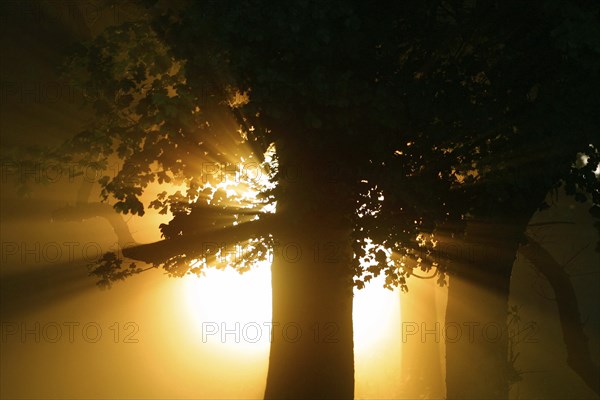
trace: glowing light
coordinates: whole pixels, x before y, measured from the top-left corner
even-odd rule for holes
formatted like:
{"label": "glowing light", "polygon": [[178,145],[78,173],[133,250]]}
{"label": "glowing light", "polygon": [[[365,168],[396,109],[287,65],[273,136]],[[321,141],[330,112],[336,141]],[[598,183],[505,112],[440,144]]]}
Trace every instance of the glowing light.
{"label": "glowing light", "polygon": [[[224,269],[211,268],[207,260],[197,260],[197,266],[203,266],[203,276],[190,275],[184,278],[186,303],[198,332],[198,337],[204,342],[228,349],[261,352],[268,351],[270,341],[271,295],[270,257],[261,261],[249,260],[236,264],[227,254],[223,259]],[[277,166],[275,155],[275,147],[272,143],[264,155],[264,163],[247,162],[252,156],[239,158],[244,168],[236,167],[234,177],[230,176],[212,185],[208,182],[199,189],[210,189],[211,193],[207,200],[209,205],[221,206],[242,211],[246,209],[263,212],[275,212],[277,204],[260,199],[260,193],[274,187],[273,174]],[[241,254],[253,248],[252,241],[248,241],[244,249],[235,249]],[[220,197],[216,200],[215,195],[219,190],[225,193],[226,200]],[[236,220],[230,222],[236,226],[240,221],[236,215]],[[238,270],[230,267],[235,263]],[[259,215],[255,215],[250,219],[257,219]],[[253,165],[252,172],[247,166]],[[246,271],[242,274],[238,273],[242,270]]]}
{"label": "glowing light", "polygon": [[390,391],[401,374],[402,356],[400,295],[397,290],[391,291],[383,287],[385,276],[381,275],[367,284],[364,289],[355,291],[353,314],[355,363],[355,398],[360,399],[385,398],[398,398],[397,392],[390,397]]}
{"label": "glowing light", "polygon": [[205,276],[199,277],[190,275],[183,278],[185,283],[185,297],[186,305],[194,323],[198,339],[224,349],[258,352],[268,351],[270,330],[268,325],[271,320],[271,293],[270,262],[266,261],[260,263],[244,274],[240,274],[231,268],[220,270],[213,268],[206,269]]}
{"label": "glowing light", "polygon": [[394,324],[399,325],[400,315],[399,297],[397,291],[391,291],[383,287],[385,280],[385,276],[381,275],[373,279],[361,290],[355,290],[354,296],[353,311],[355,350],[358,355],[371,352],[378,346],[383,346],[390,337],[390,332],[395,331]]}
{"label": "glowing light", "polygon": [[[207,268],[205,276],[200,277],[189,275],[183,278],[185,302],[199,340],[212,345],[235,351],[268,352],[271,315],[272,310],[270,270],[269,261],[264,261],[243,275],[230,268],[222,270]],[[357,356],[367,354],[376,348],[385,346],[386,341],[392,340],[400,320],[400,312],[398,292],[383,289],[384,276],[375,277],[363,290],[355,290],[353,314],[355,349]]]}

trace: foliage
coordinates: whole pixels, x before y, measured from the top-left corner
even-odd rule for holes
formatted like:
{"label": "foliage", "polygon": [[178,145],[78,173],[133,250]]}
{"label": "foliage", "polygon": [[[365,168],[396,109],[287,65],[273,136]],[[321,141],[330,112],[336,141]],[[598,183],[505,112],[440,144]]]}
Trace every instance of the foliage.
{"label": "foliage", "polygon": [[[322,157],[323,175],[341,187],[340,198],[354,204],[347,216],[353,227],[354,273],[358,288],[378,274],[386,274],[386,286],[406,288],[406,279],[417,269],[439,271],[438,282],[444,283],[445,266],[426,261],[435,249],[435,233],[446,226],[458,234],[470,216],[504,219],[541,205],[537,199],[565,179],[569,190],[581,201],[585,190],[598,204],[597,147],[600,40],[597,4],[558,0],[524,4],[511,1],[470,2],[412,1],[386,5],[364,2],[274,2],[236,1],[164,3],[148,0],[145,17],[111,28],[77,50],[65,71],[77,86],[89,88],[85,95],[98,116],[91,126],[51,154],[85,162],[105,163],[114,155],[124,163],[117,176],[100,178],[104,200],[114,197],[116,211],[144,215],[143,195],[150,184],[173,184],[184,188],[145,202],[151,207],[173,215],[173,220],[159,228],[166,239],[195,234],[207,227],[228,226],[239,221],[241,207],[258,213],[262,206],[211,202],[225,191],[200,180],[203,162],[230,162],[246,156],[243,149],[250,147],[259,162],[270,144],[292,140],[293,148],[278,148],[281,154],[304,153],[299,160]],[[287,195],[280,185],[264,188],[262,201],[273,204]],[[187,272],[202,253],[186,256],[187,267],[175,268],[181,257],[166,262],[167,271]],[[272,183],[286,180],[287,158],[270,176]],[[574,169],[573,162],[577,151],[588,155],[588,165]],[[223,115],[234,113],[236,127],[220,124]],[[267,238],[269,232],[260,232],[255,237]]]}
{"label": "foliage", "polygon": [[134,263],[130,263],[128,266],[122,264],[124,260],[118,257],[116,253],[111,252],[109,253],[105,253],[98,261],[93,263],[88,266],[90,270],[90,275],[95,277],[98,279],[97,284],[101,289],[107,289],[111,287],[113,282],[124,280],[129,277],[144,271],[145,270],[140,268]]}

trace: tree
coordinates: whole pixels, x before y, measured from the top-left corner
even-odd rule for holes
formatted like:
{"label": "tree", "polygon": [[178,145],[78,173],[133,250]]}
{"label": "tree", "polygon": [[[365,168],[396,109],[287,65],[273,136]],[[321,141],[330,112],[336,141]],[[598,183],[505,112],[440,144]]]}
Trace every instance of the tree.
{"label": "tree", "polygon": [[[116,176],[100,178],[104,198],[115,197],[117,211],[144,215],[145,203],[175,216],[161,228],[165,241],[124,250],[125,256],[163,266],[171,275],[199,272],[218,255],[205,247],[206,241],[249,244],[249,258],[236,265],[243,271],[251,260],[273,255],[273,334],[266,397],[353,397],[352,290],[383,272],[387,286],[403,287],[415,268],[436,269],[442,284],[447,270],[455,276],[449,290],[470,304],[491,303],[471,316],[449,304],[447,319],[458,323],[481,317],[500,325],[506,322],[506,303],[511,267],[525,224],[560,177],[568,176],[574,153],[587,150],[590,159],[585,169],[586,185],[595,185],[589,174],[597,164],[597,148],[588,148],[596,128],[598,47],[593,35],[583,34],[561,19],[563,6],[594,33],[593,19],[566,1],[526,8],[512,3],[407,2],[382,9],[376,4],[333,2],[322,4],[300,1],[291,4],[246,1],[240,2],[195,2],[176,7],[150,1],[149,18],[112,28],[82,48],[73,60],[71,76],[82,86],[95,88],[87,94],[98,116],[93,125],[48,157],[103,164],[116,155],[125,166]],[[448,397],[507,397],[506,342],[471,346],[459,343],[448,351]],[[240,196],[228,196],[202,167],[206,162],[233,163],[249,158],[246,147],[254,149],[252,159],[271,172],[277,187],[264,189],[261,202],[249,204]],[[466,244],[484,249],[476,258],[445,257],[432,244],[448,245],[453,235],[460,238],[466,225]],[[142,271],[138,267],[128,268],[117,258],[108,254],[94,271],[107,283]],[[142,198],[146,188],[154,182],[184,185],[184,192],[163,193],[150,202]],[[303,332],[296,342],[278,339],[290,325]],[[277,163],[265,163],[260,157],[274,143]],[[482,288],[476,296],[461,287],[459,277]],[[470,367],[484,351],[494,355],[476,368]],[[551,151],[544,157],[528,159],[530,149]],[[223,116],[233,111],[238,125],[226,126]],[[206,232],[205,221],[214,227],[218,219],[225,229]],[[262,211],[276,200],[277,212],[271,215]],[[293,256],[280,250],[291,243],[297,251]],[[517,22],[509,27],[505,22],[509,16]],[[246,213],[260,212],[258,220]],[[208,204],[213,216],[205,218]]]}
{"label": "tree", "polygon": [[[435,33],[427,36],[418,52],[424,58],[410,57],[416,78],[402,87],[416,105],[413,109],[415,136],[396,154],[408,159],[408,171],[414,171],[418,183],[423,177],[439,175],[447,184],[426,185],[424,190],[416,190],[401,176],[382,188],[385,193],[394,193],[406,204],[418,204],[414,216],[435,235],[421,244],[427,247],[419,258],[442,267],[451,275],[446,322],[463,326],[491,323],[505,331],[511,270],[517,249],[524,239],[524,231],[533,213],[544,205],[546,194],[566,179],[569,192],[582,202],[586,199],[584,192],[590,193],[596,205],[600,199],[595,171],[598,167],[598,151],[595,137],[599,122],[594,110],[599,104],[597,95],[600,33],[596,18],[598,6],[559,2],[523,6],[509,2],[495,2],[460,4],[440,2],[436,6]],[[449,398],[506,398],[512,374],[508,364],[506,335],[499,341],[480,340],[470,344],[470,335],[463,334],[458,341],[447,342],[447,394]],[[390,203],[383,220],[388,222],[398,210],[398,205]],[[586,165],[573,166],[578,151],[586,157]],[[429,109],[417,105],[428,100]],[[402,192],[408,188],[412,198]],[[429,211],[422,206],[432,204]]]}
{"label": "tree", "polygon": [[[378,143],[364,133],[366,129],[390,133],[390,127],[377,123],[394,94],[376,81],[381,66],[370,62],[371,57],[392,60],[395,54],[380,54],[377,46],[379,31],[394,29],[395,18],[388,18],[384,30],[376,19],[387,14],[373,6],[335,4],[321,5],[299,3],[295,6],[245,3],[190,3],[181,14],[168,10],[151,30],[147,21],[131,22],[111,29],[83,48],[73,60],[71,76],[83,87],[94,87],[88,97],[98,115],[94,125],[49,156],[89,163],[91,154],[99,154],[99,167],[115,154],[125,165],[116,176],[100,178],[104,198],[114,197],[116,211],[144,215],[144,191],[151,182],[185,184],[185,193],[162,193],[149,205],[174,214],[172,221],[161,227],[165,242],[124,250],[125,255],[163,266],[172,276],[201,271],[212,255],[203,246],[207,240],[252,243],[252,258],[266,257],[270,247],[274,253],[273,270],[273,337],[266,397],[322,397],[351,398],[353,391],[352,306],[353,277],[361,272],[358,258],[352,259],[353,227],[358,224],[354,211],[359,200],[372,197],[362,171],[373,161]],[[219,182],[208,179],[200,166],[207,161],[230,162],[240,160],[243,146],[253,146],[257,158],[274,142],[277,149],[276,188],[265,193],[263,204],[245,206],[238,201],[238,212],[227,214],[219,204]],[[104,284],[142,271],[138,267],[128,268],[114,255],[106,255],[94,271]],[[209,233],[199,223],[208,203],[217,216],[222,216],[228,228]],[[226,135],[232,129],[219,124],[222,115],[235,105],[241,135]],[[273,216],[263,215],[258,220],[240,217],[248,207],[255,211],[277,199],[277,213]],[[277,248],[291,244],[298,250],[296,255],[277,252]],[[282,336],[291,325],[299,332],[297,341]],[[260,40],[268,41],[265,46],[255,47]],[[364,19],[362,10],[375,19]],[[246,269],[248,259],[237,266]]]}

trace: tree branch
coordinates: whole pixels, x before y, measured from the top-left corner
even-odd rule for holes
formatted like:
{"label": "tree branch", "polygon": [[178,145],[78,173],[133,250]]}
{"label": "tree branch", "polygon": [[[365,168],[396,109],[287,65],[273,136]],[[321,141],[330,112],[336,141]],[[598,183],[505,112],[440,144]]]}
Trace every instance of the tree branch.
{"label": "tree branch", "polygon": [[122,253],[126,257],[136,260],[154,264],[160,264],[173,257],[179,255],[195,253],[199,250],[206,249],[213,245],[231,247],[238,243],[245,241],[256,235],[266,235],[273,231],[273,224],[274,214],[262,215],[260,219],[213,231],[209,231],[187,237],[180,236],[151,243],[134,246],[123,249]]}
{"label": "tree branch", "polygon": [[98,217],[106,219],[113,229],[118,239],[119,247],[131,246],[136,243],[130,232],[129,228],[122,215],[116,212],[112,206],[106,203],[87,203],[79,201],[76,206],[68,206],[61,208],[55,210],[52,215],[53,220],[62,221],[71,221],[75,222]]}

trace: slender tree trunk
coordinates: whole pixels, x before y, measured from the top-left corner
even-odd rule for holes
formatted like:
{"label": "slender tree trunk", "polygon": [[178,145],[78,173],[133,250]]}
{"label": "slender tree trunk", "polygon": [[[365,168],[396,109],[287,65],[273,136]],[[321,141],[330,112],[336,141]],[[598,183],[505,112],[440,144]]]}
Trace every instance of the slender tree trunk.
{"label": "slender tree trunk", "polygon": [[327,168],[315,152],[310,152],[306,158],[298,158],[299,150],[296,146],[289,151],[277,149],[280,156],[280,169],[293,164],[293,170],[280,180],[281,194],[277,212],[281,219],[275,235],[274,261],[272,265],[273,314],[272,338],[265,399],[312,399],[316,398],[339,399],[352,399],[354,394],[354,368],[352,314],[352,282],[350,228],[347,222],[347,213],[351,212],[349,196],[345,196],[337,182],[327,179]]}
{"label": "slender tree trunk", "polygon": [[529,216],[516,223],[507,224],[500,221],[468,223],[464,242],[460,249],[462,253],[457,258],[462,260],[450,266],[451,272],[448,295],[448,301],[444,331],[446,346],[446,382],[448,399],[507,399],[511,374],[511,370],[508,360],[508,342],[507,319],[509,288],[512,268],[520,241]]}
{"label": "slender tree trunk", "polygon": [[552,287],[555,295],[565,345],[567,352],[567,363],[575,373],[577,373],[584,383],[597,394],[600,395],[600,367],[595,363],[590,354],[587,335],[583,329],[576,292],[568,274],[565,270],[543,246],[532,238],[528,236],[528,243],[520,248],[520,251],[548,281]]}

